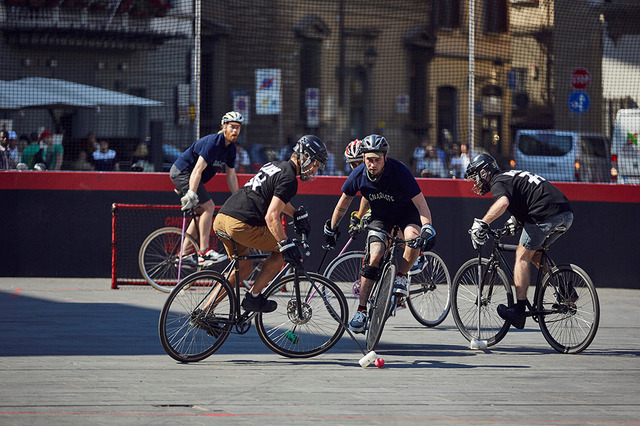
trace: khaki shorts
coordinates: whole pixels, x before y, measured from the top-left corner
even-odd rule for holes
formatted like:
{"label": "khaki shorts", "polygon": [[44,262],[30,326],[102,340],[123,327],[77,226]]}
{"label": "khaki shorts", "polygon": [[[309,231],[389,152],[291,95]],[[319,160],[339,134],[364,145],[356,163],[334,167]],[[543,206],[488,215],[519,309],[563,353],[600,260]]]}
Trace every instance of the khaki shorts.
{"label": "khaki shorts", "polygon": [[[213,226],[215,232],[221,231],[230,236],[236,242],[239,255],[249,255],[249,248],[252,248],[267,252],[275,252],[279,251],[276,239],[266,226],[251,226],[227,215],[220,213],[216,215]],[[233,242],[226,238],[219,238],[224,245],[230,258],[234,253],[234,247]]]}

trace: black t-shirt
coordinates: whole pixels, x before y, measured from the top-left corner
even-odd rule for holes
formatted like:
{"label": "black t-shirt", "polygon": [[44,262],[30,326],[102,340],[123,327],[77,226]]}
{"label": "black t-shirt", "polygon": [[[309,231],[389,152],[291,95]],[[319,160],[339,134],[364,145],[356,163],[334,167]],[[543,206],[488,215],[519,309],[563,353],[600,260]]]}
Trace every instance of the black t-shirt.
{"label": "black t-shirt", "polygon": [[221,208],[220,212],[252,226],[266,226],[265,216],[272,199],[275,195],[286,204],[297,194],[298,182],[296,176],[296,165],[291,161],[279,161],[265,164],[255,176],[236,192],[230,196]]}
{"label": "black t-shirt", "polygon": [[495,200],[503,196],[507,197],[509,201],[508,211],[520,222],[538,223],[564,212],[571,211],[568,200],[563,193],[543,178],[530,172],[517,170],[511,170],[495,174],[491,180],[491,193]]}

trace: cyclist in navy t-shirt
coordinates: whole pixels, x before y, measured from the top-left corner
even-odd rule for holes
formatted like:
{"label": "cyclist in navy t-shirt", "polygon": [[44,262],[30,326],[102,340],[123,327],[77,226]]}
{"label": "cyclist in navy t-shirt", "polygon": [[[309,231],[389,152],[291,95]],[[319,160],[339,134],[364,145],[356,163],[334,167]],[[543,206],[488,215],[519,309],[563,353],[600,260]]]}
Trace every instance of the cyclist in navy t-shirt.
{"label": "cyclist in navy t-shirt", "polygon": [[182,195],[181,202],[183,211],[195,208],[195,212],[200,216],[198,223],[198,232],[195,224],[192,220],[186,232],[194,236],[199,232],[200,250],[198,254],[198,262],[200,266],[208,266],[212,263],[226,259],[226,255],[218,253],[209,248],[209,242],[215,205],[204,185],[208,181],[212,179],[221,167],[226,166],[226,178],[229,189],[232,194],[238,190],[238,182],[235,170],[236,150],[235,143],[239,137],[244,119],[240,113],[231,110],[223,116],[221,122],[222,131],[204,137],[193,143],[175,162],[171,167],[170,174],[171,179]]}
{"label": "cyclist in navy t-shirt", "polygon": [[[424,197],[413,175],[403,163],[387,157],[389,145],[383,136],[372,134],[363,139],[361,147],[365,162],[354,169],[347,179],[342,188],[343,193],[334,210],[332,217],[325,223],[324,232],[326,241],[329,246],[335,246],[339,234],[337,230],[340,221],[345,214],[352,200],[359,191],[369,203],[371,210],[371,226],[391,232],[392,228],[397,225],[407,239],[419,238],[415,247],[405,246],[403,257],[400,262],[394,287],[397,294],[405,297],[408,293],[408,282],[406,274],[418,258],[420,250],[430,250],[435,243],[435,231],[431,224],[431,213]],[[371,287],[380,275],[382,258],[386,250],[387,240],[386,236],[378,231],[370,230],[367,236],[367,253],[361,271],[361,283],[359,307],[350,323],[350,327],[354,332],[363,333],[367,322],[366,305]]]}

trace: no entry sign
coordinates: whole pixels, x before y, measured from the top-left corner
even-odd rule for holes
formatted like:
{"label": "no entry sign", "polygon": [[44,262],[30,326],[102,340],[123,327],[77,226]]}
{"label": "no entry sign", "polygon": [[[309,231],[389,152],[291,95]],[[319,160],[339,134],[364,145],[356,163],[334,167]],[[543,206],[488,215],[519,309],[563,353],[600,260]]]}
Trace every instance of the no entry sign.
{"label": "no entry sign", "polygon": [[590,84],[591,80],[591,76],[589,72],[586,68],[575,68],[571,74],[571,84],[574,88],[579,90],[587,88]]}

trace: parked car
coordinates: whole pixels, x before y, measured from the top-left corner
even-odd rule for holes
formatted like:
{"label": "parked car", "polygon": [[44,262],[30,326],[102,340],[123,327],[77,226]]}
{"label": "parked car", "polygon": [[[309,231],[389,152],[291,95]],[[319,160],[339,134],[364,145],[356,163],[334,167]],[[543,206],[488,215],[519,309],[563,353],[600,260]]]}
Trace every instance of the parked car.
{"label": "parked car", "polygon": [[639,144],[640,130],[640,109],[619,109],[616,115],[616,120],[613,134],[611,150],[611,158],[613,165],[612,174],[616,176],[619,183],[627,183],[640,184],[640,148]]}
{"label": "parked car", "polygon": [[611,163],[609,151],[609,142],[606,136],[594,133],[548,130],[520,130],[516,134],[511,165],[514,169],[525,170],[539,175],[550,181],[586,182],[611,182]]}

